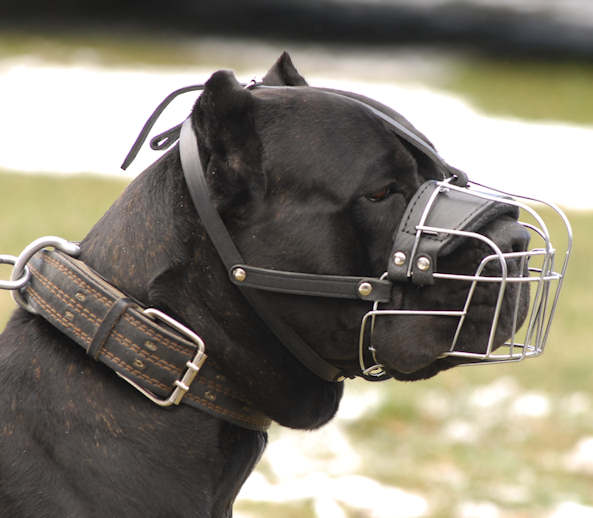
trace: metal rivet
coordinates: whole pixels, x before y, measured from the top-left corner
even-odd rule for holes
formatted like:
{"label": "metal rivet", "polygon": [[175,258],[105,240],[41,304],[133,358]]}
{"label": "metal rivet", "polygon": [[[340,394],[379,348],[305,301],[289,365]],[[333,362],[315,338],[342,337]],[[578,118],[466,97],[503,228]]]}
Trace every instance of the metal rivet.
{"label": "metal rivet", "polygon": [[243,282],[246,278],[246,273],[244,269],[240,268],[236,268],[232,271],[234,279],[238,282]]}
{"label": "metal rivet", "polygon": [[78,301],[83,302],[86,300],[86,294],[82,292],[77,292],[74,296]]}
{"label": "metal rivet", "polygon": [[72,321],[74,318],[74,314],[72,312],[68,311],[66,311],[64,315],[66,319]]}
{"label": "metal rivet", "polygon": [[345,380],[347,378],[344,376],[340,376],[334,381],[339,382],[341,382]]}
{"label": "metal rivet", "polygon": [[157,350],[157,345],[152,342],[148,340],[144,342],[144,344],[145,348],[153,352]]}
{"label": "metal rivet", "polygon": [[215,378],[217,381],[222,382],[226,381],[226,377],[224,375],[218,374],[215,377]]}
{"label": "metal rivet", "polygon": [[215,401],[216,399],[216,395],[209,391],[206,391],[204,394],[205,398],[211,401]]}
{"label": "metal rivet", "polygon": [[139,359],[134,359],[132,363],[133,363],[134,366],[139,369],[144,369],[145,365],[144,362]]}
{"label": "metal rivet", "polygon": [[373,286],[368,282],[363,282],[358,286],[358,291],[361,296],[366,296],[370,295],[373,290]]}
{"label": "metal rivet", "polygon": [[394,254],[393,262],[394,261],[395,266],[401,266],[405,264],[407,258],[406,257],[405,253],[399,251]]}
{"label": "metal rivet", "polygon": [[417,268],[421,271],[425,271],[429,270],[431,266],[431,262],[429,258],[425,256],[421,256],[417,258],[416,264]]}

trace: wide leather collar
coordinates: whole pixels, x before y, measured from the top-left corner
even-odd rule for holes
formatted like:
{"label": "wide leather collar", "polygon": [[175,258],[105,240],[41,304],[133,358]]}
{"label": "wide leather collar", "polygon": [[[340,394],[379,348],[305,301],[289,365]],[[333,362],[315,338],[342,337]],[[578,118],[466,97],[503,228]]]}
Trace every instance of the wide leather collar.
{"label": "wide leather collar", "polygon": [[239,426],[252,430],[265,431],[272,421],[265,415],[253,408],[245,396],[234,392],[226,382],[226,376],[211,359],[200,353],[198,346],[191,338],[193,332],[180,332],[176,322],[173,327],[163,320],[168,316],[158,317],[160,312],[151,312],[107,282],[96,272],[80,261],[58,251],[41,250],[29,262],[31,279],[26,288],[26,295],[35,311],[81,347],[94,359],[106,365],[152,400],[164,407],[181,402]]}

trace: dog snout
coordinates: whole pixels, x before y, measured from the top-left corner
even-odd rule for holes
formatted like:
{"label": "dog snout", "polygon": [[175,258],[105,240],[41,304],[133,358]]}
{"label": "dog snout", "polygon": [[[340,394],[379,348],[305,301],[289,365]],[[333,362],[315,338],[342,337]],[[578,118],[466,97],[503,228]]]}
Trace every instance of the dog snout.
{"label": "dog snout", "polygon": [[524,252],[529,249],[530,235],[528,231],[519,223],[514,223],[511,228],[509,233],[510,247],[513,252]]}
{"label": "dog snout", "polygon": [[503,253],[518,253],[528,251],[531,234],[526,230],[522,224],[510,217],[503,217],[488,224],[484,230],[484,234],[497,244]]}

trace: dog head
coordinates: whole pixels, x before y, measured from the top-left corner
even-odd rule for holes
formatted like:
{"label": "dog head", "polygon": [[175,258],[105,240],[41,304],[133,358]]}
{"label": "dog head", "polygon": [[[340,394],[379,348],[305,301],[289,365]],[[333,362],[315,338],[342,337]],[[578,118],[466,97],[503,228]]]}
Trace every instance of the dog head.
{"label": "dog head", "polygon": [[[209,79],[193,115],[210,194],[239,251],[249,264],[264,268],[330,275],[381,276],[390,260],[393,238],[410,201],[424,182],[441,177],[436,163],[397,135],[389,125],[359,102],[372,106],[389,115],[414,134],[426,140],[407,120],[393,110],[361,96],[308,87],[285,53],[265,77],[263,83],[290,87],[244,89],[230,72],[220,70]],[[464,360],[441,357],[448,351],[458,326],[455,320],[438,315],[423,314],[376,320],[372,337],[376,358],[390,375],[399,379],[417,379],[431,376]],[[350,374],[359,373],[357,354],[361,319],[369,307],[363,302],[286,295],[269,293],[274,309],[322,357]],[[530,292],[509,286],[497,310],[499,286],[486,283],[477,287],[457,341],[459,350],[475,353],[485,352],[495,311],[498,319],[493,346],[501,345],[526,316]],[[475,229],[485,240],[462,239],[439,259],[439,271],[471,276],[491,252],[485,243],[492,242],[503,253],[519,253],[527,249],[528,237],[514,215],[503,214]],[[429,311],[454,308],[462,311],[468,295],[468,283],[437,280],[431,286],[419,286],[409,282],[393,283],[391,301],[385,309]],[[526,266],[520,261],[507,261],[508,277],[522,276]],[[500,265],[486,264],[484,275],[500,276]]]}

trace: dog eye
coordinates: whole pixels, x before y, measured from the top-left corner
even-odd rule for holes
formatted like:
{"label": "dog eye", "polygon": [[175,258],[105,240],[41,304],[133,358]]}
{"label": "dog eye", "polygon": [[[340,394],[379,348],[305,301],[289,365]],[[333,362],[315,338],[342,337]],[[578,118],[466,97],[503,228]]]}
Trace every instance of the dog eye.
{"label": "dog eye", "polygon": [[383,201],[396,191],[395,184],[389,184],[378,191],[371,193],[365,195],[366,199],[372,202],[376,202]]}

